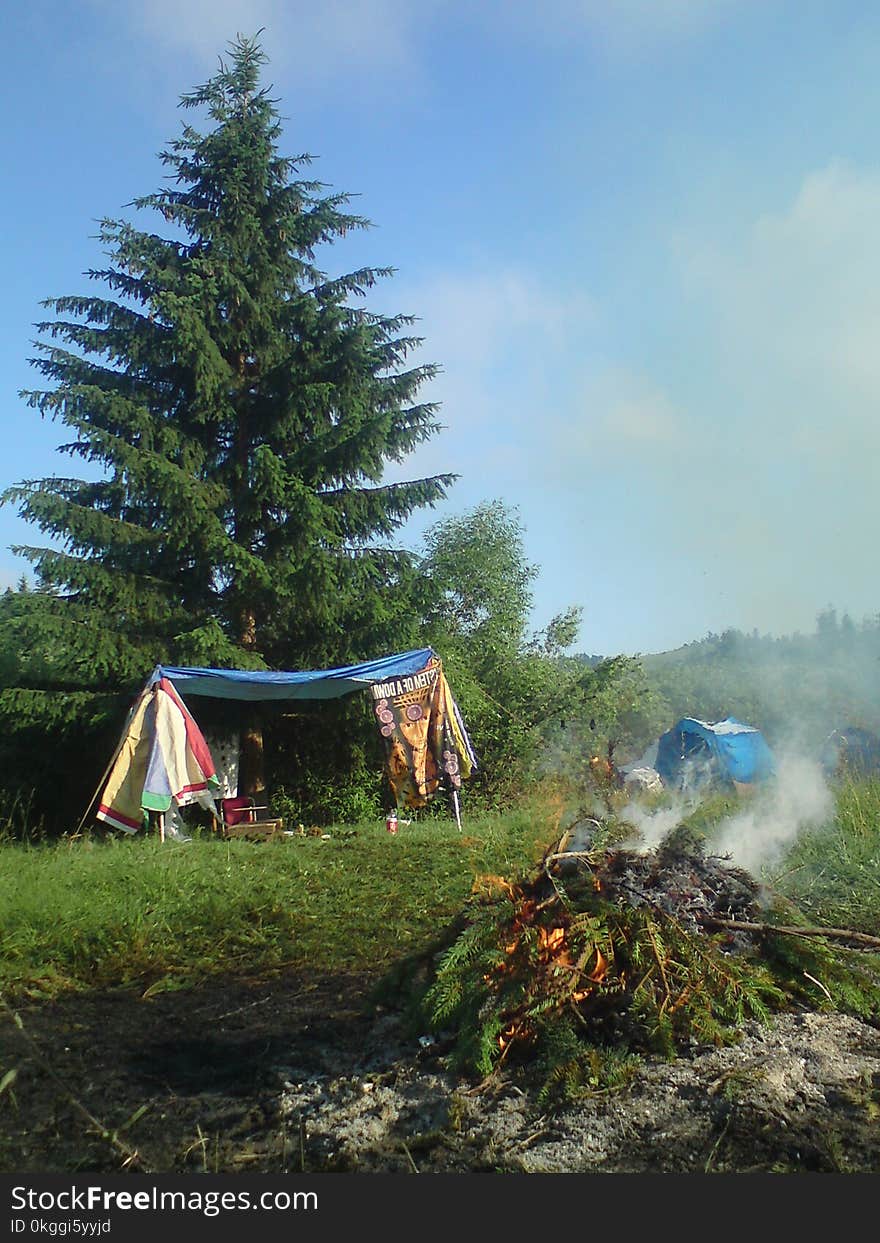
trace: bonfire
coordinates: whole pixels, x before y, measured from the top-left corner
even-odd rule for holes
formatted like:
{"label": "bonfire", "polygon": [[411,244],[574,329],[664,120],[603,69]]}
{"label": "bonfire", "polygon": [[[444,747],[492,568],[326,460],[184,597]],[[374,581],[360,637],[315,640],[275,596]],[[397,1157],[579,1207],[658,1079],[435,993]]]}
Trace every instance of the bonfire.
{"label": "bonfire", "polygon": [[470,903],[434,952],[429,975],[420,982],[419,1015],[446,1042],[453,1065],[488,1080],[513,1064],[542,1074],[544,1096],[609,1090],[623,1082],[646,1052],[674,1058],[700,1044],[733,1042],[748,1019],[766,1020],[773,1011],[795,1007],[846,1008],[867,1018],[878,1015],[877,959],[858,951],[880,949],[880,939],[847,930],[810,928],[791,922],[795,914],[753,877],[724,858],[707,854],[702,841],[680,826],[653,851],[604,846],[601,822],[590,820],[587,834],[568,831],[544,856],[534,874],[515,883],[500,877],[480,877]]}

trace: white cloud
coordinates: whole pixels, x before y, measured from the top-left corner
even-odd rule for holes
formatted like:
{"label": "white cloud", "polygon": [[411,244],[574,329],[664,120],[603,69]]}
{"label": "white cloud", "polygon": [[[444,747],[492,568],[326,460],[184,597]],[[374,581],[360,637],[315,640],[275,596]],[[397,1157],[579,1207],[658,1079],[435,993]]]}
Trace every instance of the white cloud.
{"label": "white cloud", "polygon": [[[493,438],[492,465],[510,465],[533,452],[530,443],[543,432],[557,396],[555,377],[566,364],[574,342],[588,337],[596,314],[589,297],[582,294],[567,295],[551,290],[527,270],[512,268],[493,270],[485,269],[471,272],[445,272],[396,289],[399,304],[418,308],[417,334],[425,339],[418,361],[437,361],[443,370],[424,395],[443,404],[439,417],[451,434],[444,439],[458,461],[454,469],[473,470],[473,439],[491,424]],[[430,453],[435,457],[438,442],[434,442]]]}
{"label": "white cloud", "polygon": [[129,33],[156,46],[190,56],[211,70],[236,34],[251,36],[264,29],[261,42],[271,61],[270,74],[295,73],[298,86],[345,81],[348,88],[356,92],[362,80],[389,73],[408,74],[415,65],[414,31],[432,15],[437,0],[423,0],[418,7],[403,0],[256,0],[136,0],[121,5],[112,0],[90,0],[93,5],[107,15],[108,22],[124,22]]}
{"label": "white cloud", "polygon": [[[731,626],[780,633],[812,630],[817,612],[830,601],[859,618],[876,611],[876,586],[870,573],[872,532],[880,525],[880,502],[875,465],[880,447],[880,285],[880,172],[833,163],[806,176],[787,204],[747,223],[736,240],[727,220],[707,220],[708,241],[679,241],[677,253],[683,296],[673,305],[674,327],[663,335],[672,353],[649,352],[640,338],[607,333],[617,346],[570,358],[565,369],[570,389],[531,447],[532,478],[554,478],[554,511],[564,514],[566,531],[606,529],[616,550],[655,550],[658,581],[652,582],[647,561],[639,571],[646,605],[660,618],[678,607],[701,619],[692,626],[718,630]],[[589,599],[592,569],[571,554],[571,585],[583,579],[582,599]],[[617,571],[611,561],[603,569],[606,585]]]}
{"label": "white cloud", "polygon": [[652,390],[637,390],[623,395],[613,402],[604,414],[600,429],[605,439],[626,449],[634,445],[642,444],[653,449],[677,441],[682,431],[680,416],[675,410],[671,401],[665,394]]}
{"label": "white cloud", "polygon": [[236,33],[251,35],[265,27],[264,43],[276,74],[295,72],[298,86],[344,82],[355,91],[361,82],[389,75],[417,76],[430,61],[431,36],[435,27],[466,40],[479,27],[491,42],[510,35],[549,47],[583,39],[611,55],[626,58],[695,38],[723,22],[729,13],[755,0],[546,0],[540,7],[527,0],[485,0],[477,6],[458,0],[237,0],[88,0],[111,23],[123,23],[130,34],[157,47],[189,55],[209,68]]}
{"label": "white cloud", "polygon": [[743,0],[557,0],[558,8],[573,21],[579,20],[602,35],[616,50],[693,36],[720,22],[729,11]]}
{"label": "white cloud", "polygon": [[545,424],[541,458],[548,473],[554,470],[561,479],[575,480],[610,471],[633,473],[643,469],[650,474],[676,469],[683,459],[693,454],[693,432],[682,410],[677,408],[671,396],[646,376],[598,357],[568,363],[569,393]]}
{"label": "white cloud", "polygon": [[499,270],[439,273],[406,290],[407,300],[419,308],[420,330],[424,332],[429,353],[448,360],[447,369],[480,373],[497,364],[526,337],[532,339],[535,353],[557,349],[569,337],[590,322],[595,313],[592,303],[586,295],[570,297],[544,287],[538,279],[523,269],[507,268]]}
{"label": "white cloud", "polygon": [[679,241],[678,251],[691,317],[685,328],[689,354],[701,363],[698,383],[681,371],[670,383],[669,396],[684,412],[674,457],[655,456],[656,478],[643,471],[640,484],[662,499],[669,531],[686,532],[686,548],[693,563],[707,569],[706,592],[717,591],[726,624],[780,631],[811,628],[816,613],[828,600],[860,617],[876,609],[876,588],[866,570],[872,532],[880,523],[880,494],[876,489],[875,464],[880,448],[880,244],[880,172],[834,162],[807,175],[787,205],[752,221],[736,240]]}

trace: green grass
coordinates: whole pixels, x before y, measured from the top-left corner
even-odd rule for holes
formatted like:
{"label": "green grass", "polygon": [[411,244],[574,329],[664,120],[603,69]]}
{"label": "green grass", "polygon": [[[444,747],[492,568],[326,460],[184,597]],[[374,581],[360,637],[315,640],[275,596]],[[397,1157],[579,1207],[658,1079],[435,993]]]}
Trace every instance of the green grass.
{"label": "green grass", "polygon": [[836,788],[836,813],[833,820],[819,829],[801,836],[776,871],[775,887],[793,901],[803,913],[818,924],[847,927],[880,937],[880,780],[846,780]]}
{"label": "green grass", "polygon": [[6,996],[53,996],[63,991],[133,986],[154,990],[190,986],[204,977],[231,972],[252,978],[286,967],[307,971],[380,973],[395,961],[428,944],[465,902],[476,876],[487,872],[516,876],[532,866],[554,833],[552,822],[527,811],[470,818],[461,834],[451,822],[434,819],[402,827],[396,837],[388,834],[381,822],[328,829],[329,839],[307,836],[262,843],[222,841],[204,835],[182,845],[143,837],[0,844],[0,990]]}
{"label": "green grass", "polygon": [[[329,840],[308,836],[267,843],[224,842],[205,835],[185,844],[160,843],[154,838],[71,839],[58,842],[0,840],[0,989],[5,997],[52,996],[64,991],[131,986],[153,991],[188,987],[207,977],[227,973],[256,978],[284,968],[310,972],[383,974],[393,965],[427,947],[462,908],[478,876],[491,873],[516,880],[529,872],[556,835],[556,822],[546,802],[503,814],[468,815],[462,834],[448,819],[427,818],[388,835],[382,822],[329,828]],[[849,927],[880,936],[880,782],[847,783],[838,789],[836,815],[828,825],[801,837],[771,878],[772,887],[792,900],[807,922]],[[691,826],[702,832],[730,811],[726,801],[704,805]]]}

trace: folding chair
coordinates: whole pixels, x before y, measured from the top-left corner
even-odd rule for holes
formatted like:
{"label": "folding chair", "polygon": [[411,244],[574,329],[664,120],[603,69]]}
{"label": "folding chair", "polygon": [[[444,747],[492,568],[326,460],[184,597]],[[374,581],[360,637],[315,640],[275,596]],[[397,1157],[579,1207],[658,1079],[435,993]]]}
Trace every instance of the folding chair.
{"label": "folding chair", "polygon": [[256,804],[251,796],[238,796],[219,800],[219,805],[213,816],[213,827],[223,838],[232,838],[241,837],[256,840],[267,840],[281,833],[283,829],[283,818],[265,816],[261,814],[269,811],[269,807]]}

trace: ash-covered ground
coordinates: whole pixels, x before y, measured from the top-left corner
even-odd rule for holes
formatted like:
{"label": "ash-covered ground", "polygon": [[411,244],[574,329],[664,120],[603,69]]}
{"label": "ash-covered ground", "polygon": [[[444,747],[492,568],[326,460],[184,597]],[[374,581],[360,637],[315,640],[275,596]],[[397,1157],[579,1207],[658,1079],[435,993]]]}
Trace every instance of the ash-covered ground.
{"label": "ash-covered ground", "polygon": [[592,1098],[554,1114],[542,1110],[529,1093],[504,1080],[481,1091],[445,1073],[429,1053],[382,1058],[383,1029],[389,1037],[393,1025],[373,1027],[374,1052],[346,1074],[300,1074],[293,1066],[283,1092],[283,1111],[313,1164],[320,1168],[356,1171],[608,1173],[623,1172],[878,1172],[880,1166],[880,1035],[874,1028],[839,1014],[802,1013],[777,1017],[768,1027],[749,1024],[736,1047],[696,1049],[672,1063],[647,1059],[633,1084],[620,1093]]}
{"label": "ash-covered ground", "polygon": [[[370,981],[342,977],[317,980],[282,978],[256,985],[230,981],[146,1000],[136,992],[116,992],[17,1008],[32,1045],[7,1014],[0,1019],[0,1067],[18,1074],[0,1100],[0,1169],[7,1172],[111,1171],[260,1173],[345,1171],[413,1173],[418,1172],[878,1172],[880,1166],[880,1031],[839,1013],[797,1013],[780,1016],[765,1028],[750,1023],[732,1048],[694,1048],[674,1062],[646,1059],[634,1082],[619,1094],[595,1097],[553,1115],[540,1107],[534,1094],[508,1079],[479,1091],[444,1068],[441,1048],[405,1034],[396,1014],[378,1011],[367,997]],[[130,1164],[73,1102],[86,1106],[109,1133],[115,1128],[137,1158]]]}

